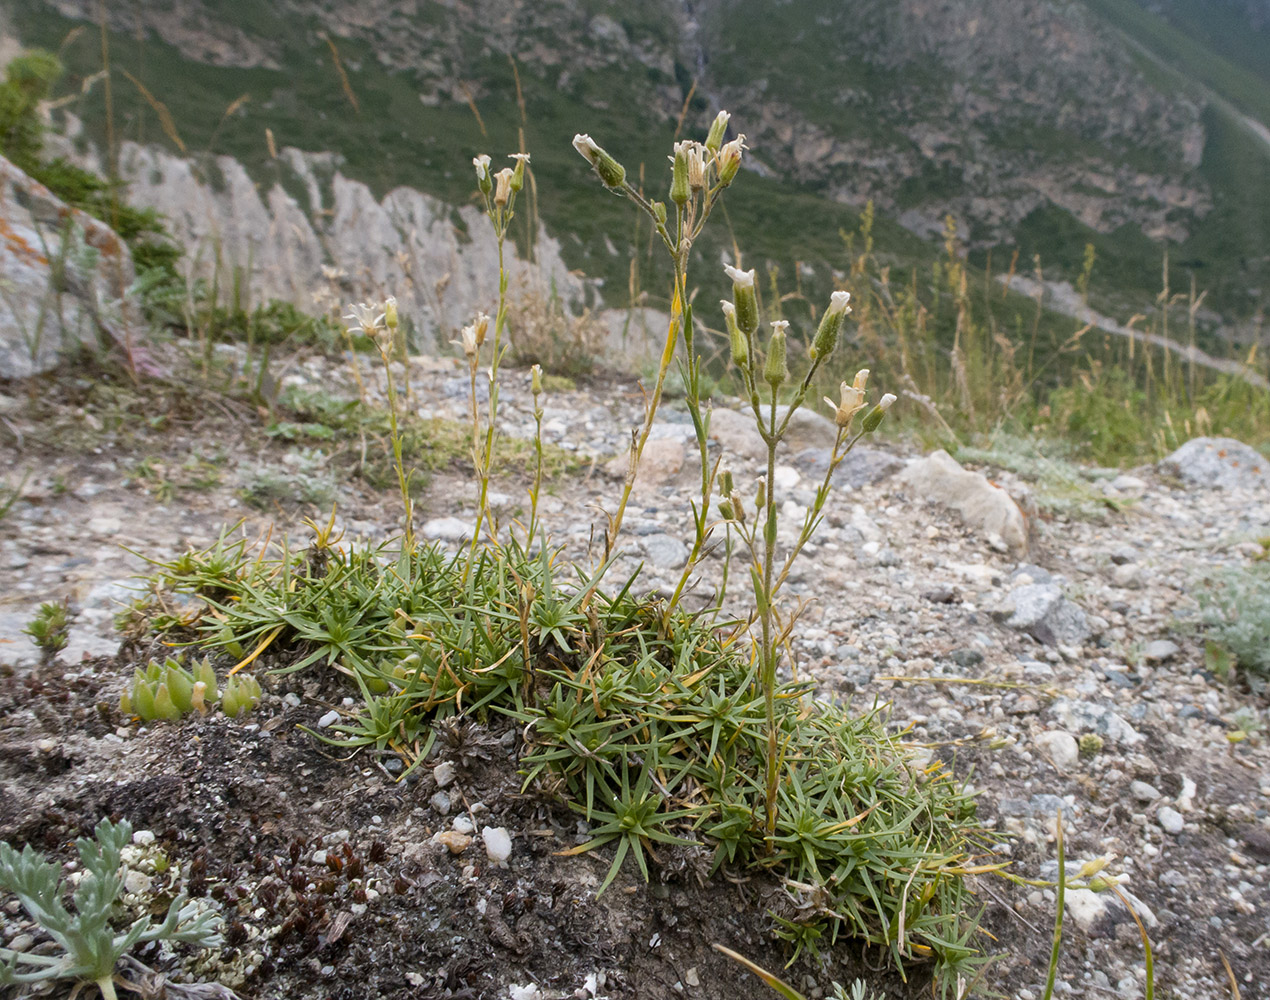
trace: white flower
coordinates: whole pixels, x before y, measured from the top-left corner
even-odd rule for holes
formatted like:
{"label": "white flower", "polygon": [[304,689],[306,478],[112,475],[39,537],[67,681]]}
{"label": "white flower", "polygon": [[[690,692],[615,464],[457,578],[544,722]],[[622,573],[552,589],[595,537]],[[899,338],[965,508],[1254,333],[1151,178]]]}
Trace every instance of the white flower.
{"label": "white flower", "polygon": [[475,168],[477,177],[479,182],[486,182],[489,178],[489,170],[491,159],[488,154],[481,154],[473,158],[473,164]]}
{"label": "white flower", "polygon": [[350,332],[359,332],[373,338],[384,331],[385,312],[378,306],[367,303],[358,303],[348,305],[350,312],[343,317],[349,324]]}
{"label": "white flower", "polygon": [[748,271],[742,271],[730,265],[725,265],[724,270],[736,287],[751,289],[755,287],[756,276],[756,272],[753,268]]}
{"label": "white flower", "polygon": [[505,206],[509,201],[514,173],[513,168],[508,167],[501,170],[495,174],[496,188],[494,199],[496,205]]}
{"label": "white flower", "polygon": [[[855,385],[850,385],[845,381],[841,382],[840,392],[840,401],[836,402],[827,396],[823,400],[835,411],[834,416],[835,424],[839,427],[846,427],[850,425],[854,417],[864,405],[865,394],[863,381],[858,374]],[[865,369],[862,373],[866,380],[868,373]]]}
{"label": "white flower", "polygon": [[572,142],[575,149],[582,155],[593,165],[595,164],[601,151],[601,147],[587,134],[576,134]]}
{"label": "white flower", "polygon": [[463,328],[461,332],[461,341],[456,341],[452,342],[461,346],[466,357],[473,359],[477,356],[479,348],[475,325],[470,325]]}
{"label": "white flower", "polygon": [[828,314],[832,316],[849,313],[850,311],[849,303],[850,299],[850,293],[845,291],[834,291],[831,295],[830,305],[828,309]]}

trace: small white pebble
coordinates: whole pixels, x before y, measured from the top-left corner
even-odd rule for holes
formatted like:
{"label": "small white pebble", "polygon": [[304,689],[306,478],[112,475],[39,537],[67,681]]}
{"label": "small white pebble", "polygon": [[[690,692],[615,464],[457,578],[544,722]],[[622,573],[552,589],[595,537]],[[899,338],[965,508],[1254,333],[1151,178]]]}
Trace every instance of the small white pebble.
{"label": "small white pebble", "polygon": [[455,768],[452,762],[448,761],[443,761],[436,766],[433,771],[433,776],[438,788],[444,788],[453,782],[455,778]]}
{"label": "small white pebble", "polygon": [[451,825],[453,829],[461,833],[469,835],[473,833],[475,828],[474,825],[466,815],[459,815],[453,820]]}
{"label": "small white pebble", "polygon": [[332,709],[320,717],[317,723],[318,728],[326,728],[338,722],[340,715],[338,711]]}
{"label": "small white pebble", "polygon": [[149,830],[136,830],[132,836],[132,844],[143,847],[153,845],[156,840],[155,834]]}
{"label": "small white pebble", "polygon": [[482,835],[487,855],[490,861],[496,864],[504,864],[512,854],[512,840],[508,831],[504,827],[494,828],[486,826],[482,830]]}

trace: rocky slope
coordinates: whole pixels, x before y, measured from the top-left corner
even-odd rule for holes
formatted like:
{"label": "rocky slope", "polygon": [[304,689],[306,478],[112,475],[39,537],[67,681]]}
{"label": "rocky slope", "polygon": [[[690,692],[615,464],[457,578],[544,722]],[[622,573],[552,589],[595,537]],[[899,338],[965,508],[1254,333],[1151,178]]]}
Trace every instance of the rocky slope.
{"label": "rocky slope", "polygon": [[[172,5],[111,5],[115,57],[167,104],[187,144],[233,153],[267,189],[272,182],[260,135],[269,126],[285,145],[340,154],[345,175],[369,184],[379,198],[404,184],[457,204],[468,197],[458,166],[475,152],[515,146],[522,109],[543,185],[542,215],[574,266],[625,284],[626,263],[607,254],[595,224],[613,212],[597,201],[554,193],[578,182],[567,144],[574,130],[602,134],[631,167],[658,164],[682,110],[689,128],[701,126],[723,105],[750,139],[753,169],[841,205],[859,207],[871,200],[914,233],[935,235],[950,212],[971,246],[1006,260],[1015,248],[1075,277],[1086,241],[1115,263],[1105,284],[1129,297],[1156,292],[1162,243],[1178,244],[1173,259],[1198,272],[1212,305],[1233,315],[1250,315],[1270,264],[1270,222],[1255,193],[1270,163],[1266,148],[1252,135],[1270,92],[1259,78],[1232,75],[1219,47],[1242,59],[1232,30],[1206,40],[1198,31],[1174,30],[1126,0],[1013,3],[1008,0],[915,0],[771,5],[753,0],[659,1],[633,9],[612,2],[464,3],[423,0],[293,0],[264,7],[228,9],[199,1]],[[833,254],[832,239],[797,245],[810,213],[791,210],[787,187],[772,186],[760,194],[774,209],[764,224],[740,223],[748,245],[782,266]],[[98,16],[90,0],[43,0],[8,9],[21,36],[55,47],[67,31]],[[153,107],[122,85],[117,91],[119,129],[130,138],[157,139]],[[65,50],[86,77],[100,53],[83,36]],[[1222,9],[1254,38],[1259,7]]]}
{"label": "rocky slope", "polygon": [[[291,0],[264,14],[235,16],[202,3],[112,9],[111,20],[120,32],[154,35],[196,60],[228,67],[285,68],[294,61],[300,36],[319,47],[325,34],[344,43],[359,43],[382,68],[407,75],[425,103],[497,97],[485,60],[514,53],[529,82],[552,88],[585,106],[615,112],[632,103],[656,107],[667,120],[677,115],[691,80],[708,99],[689,110],[694,121],[723,105],[737,113],[762,165],[786,178],[813,184],[835,198],[861,207],[870,198],[920,233],[936,232],[950,211],[984,244],[1006,240],[1020,221],[1040,207],[1057,206],[1100,233],[1133,224],[1153,239],[1184,240],[1211,207],[1212,192],[1197,172],[1206,142],[1200,104],[1144,75],[1131,49],[1083,3],[1041,4],[985,0],[825,3],[776,6],[736,0],[641,5],[638,15],[606,3],[457,4],[391,0],[354,4]],[[97,7],[86,0],[47,0],[64,16],[92,20]]]}
{"label": "rocky slope", "polygon": [[[460,756],[409,784],[393,782],[394,756],[335,759],[303,731],[339,707],[338,693],[279,677],[248,727],[217,719],[139,729],[113,707],[139,652],[121,644],[112,621],[149,557],[210,544],[245,511],[247,538],[264,537],[273,521],[299,538],[308,506],[286,495],[268,514],[242,507],[265,467],[330,475],[311,452],[270,436],[233,400],[183,396],[176,384],[91,385],[74,376],[47,381],[32,401],[18,384],[2,387],[0,457],[7,468],[37,468],[0,528],[0,667],[14,672],[0,696],[0,835],[57,848],[106,810],[152,828],[183,866],[204,857],[207,895],[239,925],[217,968],[253,997],[377,995],[496,998],[536,981],[543,997],[759,996],[758,987],[710,956],[709,943],[719,939],[776,968],[789,957],[766,940],[767,883],[695,885],[657,867],[651,887],[633,876],[600,900],[593,895],[609,857],[557,858],[579,836],[572,821],[519,794],[512,735],[483,744],[480,765]],[[1266,915],[1270,902],[1270,752],[1257,730],[1265,699],[1207,672],[1194,595],[1208,576],[1253,565],[1270,511],[1267,475],[1210,452],[1113,478],[1092,468],[1078,473],[1087,503],[1056,512],[1045,480],[985,470],[1015,497],[1041,501],[1026,554],[1012,529],[993,536],[937,500],[936,481],[895,447],[879,446],[841,468],[824,523],[790,580],[790,597],[810,600],[794,644],[799,668],[822,697],[894,703],[889,720],[980,788],[979,810],[1011,838],[1001,853],[1021,878],[1053,878],[1053,822],[1062,811],[1070,863],[1104,856],[1121,873],[1155,944],[1157,995],[1230,1000],[1217,949],[1230,959],[1244,997],[1270,992]],[[557,480],[543,503],[549,529],[570,558],[586,560],[599,505],[612,504],[615,486],[597,466],[621,447],[643,399],[633,384],[611,380],[548,396],[544,436],[593,460],[588,471]],[[687,415],[670,407],[657,427],[658,461],[647,466],[627,519],[628,543],[613,579],[644,563],[641,588],[671,586],[686,555],[684,510],[693,493]],[[1062,996],[1142,997],[1142,949],[1128,911],[1105,895],[1068,893]],[[1051,891],[987,878],[975,884],[998,960],[984,984],[1019,1000],[1042,995],[1055,902]],[[436,475],[419,499],[421,534],[460,546],[472,513],[472,486],[459,469]],[[399,499],[356,480],[332,481],[347,536],[378,543],[398,531]],[[809,499],[829,427],[812,417],[777,470],[791,523]],[[859,950],[840,941],[828,967],[804,960],[785,973],[807,988],[858,972],[892,1000],[931,995],[919,974],[907,985],[861,968]],[[463,419],[466,379],[451,360],[415,360],[416,407],[429,416]],[[41,670],[23,628],[40,602],[68,597],[77,611],[70,643],[52,670]],[[431,840],[469,819],[511,831],[509,868],[486,864],[479,841],[454,858]],[[358,396],[342,359],[298,358],[283,376],[287,386],[336,397]],[[341,876],[304,906],[286,887],[322,883],[324,858],[348,840],[360,859],[380,841],[361,881]],[[500,411],[508,437],[531,433],[533,401],[524,373],[508,373]],[[717,444],[747,491],[756,474],[743,421],[729,427],[719,411]],[[500,476],[494,504],[509,515],[522,501],[523,480]],[[6,943],[32,931],[18,915],[0,923]],[[364,391],[382,405],[385,385],[367,370]],[[717,558],[702,568],[706,587],[721,570]],[[586,993],[588,975],[609,985]],[[979,477],[973,489],[1001,492]]]}

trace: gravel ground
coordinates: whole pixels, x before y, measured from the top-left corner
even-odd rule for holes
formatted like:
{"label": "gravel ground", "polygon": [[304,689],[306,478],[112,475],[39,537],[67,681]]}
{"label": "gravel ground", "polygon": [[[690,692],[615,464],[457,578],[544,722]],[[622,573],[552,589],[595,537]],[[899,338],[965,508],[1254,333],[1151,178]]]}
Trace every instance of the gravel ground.
{"label": "gravel ground", "polygon": [[[490,744],[479,767],[455,750],[459,782],[394,784],[384,760],[337,766],[292,724],[312,724],[334,704],[332,691],[273,691],[252,727],[207,722],[137,731],[112,707],[138,653],[121,647],[112,623],[146,561],[211,543],[225,526],[302,537],[300,518],[317,509],[278,490],[264,511],[244,501],[267,467],[286,469],[294,495],[317,483],[337,499],[347,538],[380,541],[399,531],[398,501],[340,473],[324,444],[301,447],[262,433],[267,418],[233,398],[127,385],[96,372],[0,386],[0,464],[23,495],[0,522],[0,835],[58,849],[105,810],[126,813],[221,888],[217,904],[232,909],[238,883],[278,882],[273,904],[295,945],[257,942],[274,913],[242,917],[232,950],[241,989],[255,996],[365,996],[375,940],[399,959],[393,973],[375,972],[376,995],[506,997],[512,985],[550,996],[758,996],[757,988],[702,945],[731,935],[773,966],[784,958],[761,938],[763,884],[725,888],[633,883],[595,903],[603,859],[557,859],[549,845],[574,837],[559,816],[519,792],[507,733],[468,734]],[[1158,997],[1231,998],[1219,951],[1229,959],[1244,997],[1270,996],[1270,753],[1259,735],[1234,745],[1226,735],[1266,716],[1265,698],[1206,670],[1196,591],[1219,568],[1249,565],[1270,529],[1270,490],[1189,486],[1151,466],[1116,473],[1084,469],[1082,504],[1053,503],[1044,482],[985,467],[1028,511],[1029,550],[1022,554],[909,487],[898,473],[916,454],[900,443],[867,449],[841,470],[821,528],[791,577],[786,596],[808,599],[795,646],[797,668],[826,699],[890,703],[890,720],[927,753],[947,760],[980,791],[980,814],[1012,836],[1001,850],[1023,879],[1054,877],[1054,818],[1061,811],[1069,860],[1111,859],[1154,942]],[[608,376],[548,397],[543,438],[579,455],[578,471],[551,482],[541,505],[554,541],[580,562],[593,555],[619,485],[608,465],[640,418],[643,396],[631,380]],[[656,427],[648,467],[628,513],[616,579],[643,563],[645,588],[672,591],[691,541],[686,511],[696,478],[688,417],[672,403]],[[1059,996],[1142,997],[1143,957],[1136,924],[1110,894],[1070,893]],[[1041,996],[1055,901],[1051,890],[980,878],[988,951],[1003,953],[984,981],[1018,1000]],[[431,474],[416,510],[421,535],[457,545],[474,512],[472,485],[458,469]],[[411,408],[428,417],[465,418],[467,379],[448,359],[421,359],[412,366]],[[824,429],[809,421],[776,472],[791,525],[815,489]],[[76,610],[69,645],[50,669],[21,631],[41,602],[64,599]],[[294,358],[280,384],[356,397],[348,366],[335,359]],[[505,433],[526,438],[534,426],[526,373],[509,372],[500,404]],[[809,986],[857,971],[861,957],[841,947],[829,971],[801,961],[790,974]],[[337,873],[321,915],[312,890],[344,844],[361,860],[358,877]],[[452,801],[475,845],[455,860],[429,840],[456,823],[440,801]],[[511,869],[487,864],[479,832],[485,825],[512,833]],[[526,506],[523,475],[495,481],[495,505],[506,522]],[[722,446],[744,495],[758,473],[726,437]],[[723,564],[717,555],[704,562],[692,601],[709,595]],[[920,984],[877,976],[888,997],[918,996]],[[1,932],[7,941],[28,931],[11,906]],[[745,606],[734,584],[727,605]],[[367,393],[383,392],[367,369]],[[455,933],[463,913],[475,929]]]}

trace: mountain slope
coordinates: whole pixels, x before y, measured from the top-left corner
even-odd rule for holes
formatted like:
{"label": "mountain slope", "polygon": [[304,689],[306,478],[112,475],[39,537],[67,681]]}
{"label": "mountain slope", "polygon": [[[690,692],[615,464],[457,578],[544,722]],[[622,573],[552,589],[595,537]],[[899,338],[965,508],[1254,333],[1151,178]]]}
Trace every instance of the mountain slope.
{"label": "mountain slope", "polygon": [[[1106,307],[1128,311],[1155,293],[1164,247],[1170,244],[1177,288],[1194,272],[1218,308],[1233,317],[1252,315],[1270,292],[1270,211],[1263,205],[1270,155],[1238,115],[1270,122],[1270,82],[1128,0],[849,0],[773,4],[765,0],[658,0],[632,7],[607,0],[502,3],[417,0],[283,0],[267,7],[242,0],[191,0],[165,8],[151,3],[111,4],[112,56],[169,107],[186,147],[234,154],[262,181],[292,182],[266,149],[265,128],[282,144],[337,151],[349,172],[381,193],[405,183],[459,204],[472,193],[467,161],[477,152],[518,149],[522,122],[516,87],[523,94],[525,140],[537,167],[541,212],[571,264],[607,279],[610,298],[624,298],[631,261],[608,248],[633,226],[628,208],[589,185],[568,139],[589,130],[657,188],[680,111],[690,132],[702,128],[719,105],[731,109],[761,174],[738,186],[730,207],[737,238],[756,261],[770,260],[790,275],[796,260],[810,263],[821,285],[841,258],[840,228],[851,228],[866,201],[920,236],[936,233],[949,213],[980,258],[1040,255],[1049,272],[1078,270],[1088,241],[1100,250],[1093,288]],[[24,40],[57,47],[68,31],[97,13],[91,0],[9,1],[9,16]],[[121,80],[115,87],[117,132],[129,138],[164,141],[152,106]],[[63,53],[82,77],[101,66],[97,39],[85,31]],[[901,259],[924,251],[897,227],[882,225],[878,243]],[[701,248],[702,261],[716,261],[732,240],[725,232]],[[99,89],[80,106],[89,121],[103,119]],[[657,286],[651,257],[641,276],[644,288]],[[1237,0],[1255,14],[1264,0]],[[1191,8],[1172,0],[1175,17]]]}

